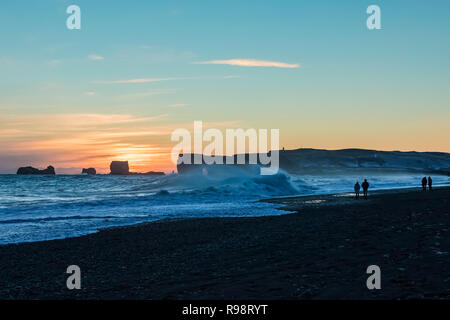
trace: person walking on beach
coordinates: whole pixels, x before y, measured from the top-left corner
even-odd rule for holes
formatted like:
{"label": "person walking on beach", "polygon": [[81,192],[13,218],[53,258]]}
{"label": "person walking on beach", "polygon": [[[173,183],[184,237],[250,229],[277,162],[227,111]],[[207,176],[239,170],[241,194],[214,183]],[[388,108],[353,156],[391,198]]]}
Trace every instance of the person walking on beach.
{"label": "person walking on beach", "polygon": [[429,175],[428,180],[429,191],[432,191],[432,180],[430,176]]}
{"label": "person walking on beach", "polygon": [[354,189],[356,197],[356,199],[359,199],[360,189],[360,185],[358,181],[357,181],[355,185],[354,184]]}
{"label": "person walking on beach", "polygon": [[427,178],[425,177],[423,177],[422,181],[422,185],[423,191],[426,191],[427,182]]}
{"label": "person walking on beach", "polygon": [[362,184],[364,198],[367,199],[368,190],[369,186],[369,184],[366,178]]}

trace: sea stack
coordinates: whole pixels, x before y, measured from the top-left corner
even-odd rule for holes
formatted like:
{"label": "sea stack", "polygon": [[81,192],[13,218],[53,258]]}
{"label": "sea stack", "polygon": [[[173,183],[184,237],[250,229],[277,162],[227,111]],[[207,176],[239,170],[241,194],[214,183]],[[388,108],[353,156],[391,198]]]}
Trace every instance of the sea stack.
{"label": "sea stack", "polygon": [[47,169],[41,170],[35,168],[30,166],[26,167],[20,167],[17,172],[18,175],[55,175],[55,170],[53,166],[48,166]]}
{"label": "sea stack", "polygon": [[128,175],[130,174],[129,169],[128,161],[112,161],[110,165],[110,174],[113,175]]}
{"label": "sea stack", "polygon": [[83,168],[82,170],[82,174],[92,175],[96,175],[96,169],[94,168],[87,168],[89,169]]}

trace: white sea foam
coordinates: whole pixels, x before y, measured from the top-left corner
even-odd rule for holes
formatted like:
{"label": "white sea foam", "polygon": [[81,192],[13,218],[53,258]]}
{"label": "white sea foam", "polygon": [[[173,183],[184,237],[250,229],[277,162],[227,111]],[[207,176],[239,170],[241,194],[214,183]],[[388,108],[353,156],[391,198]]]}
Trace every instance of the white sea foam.
{"label": "white sea foam", "polygon": [[[261,176],[240,170],[228,170],[211,176],[200,174],[170,175],[158,177],[148,176],[109,176],[105,175],[91,176],[30,176],[0,175],[0,244],[55,239],[82,235],[94,232],[101,228],[132,224],[169,218],[204,217],[233,217],[274,215],[287,213],[276,209],[279,205],[257,202],[263,198],[285,196],[347,192],[351,192],[355,181],[367,178],[371,184],[371,189],[382,189],[419,186],[422,174],[381,174],[364,177],[353,175],[324,175],[292,176],[282,171],[275,176]],[[434,176],[434,185],[450,185],[450,177]]]}

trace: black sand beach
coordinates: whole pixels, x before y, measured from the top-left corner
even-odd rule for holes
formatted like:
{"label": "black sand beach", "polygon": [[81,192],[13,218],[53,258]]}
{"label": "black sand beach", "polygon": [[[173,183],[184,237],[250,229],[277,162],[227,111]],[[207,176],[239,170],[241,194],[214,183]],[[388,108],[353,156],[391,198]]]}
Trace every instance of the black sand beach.
{"label": "black sand beach", "polygon": [[[358,200],[342,195],[301,197],[269,200],[299,213],[271,217],[192,219],[165,221],[104,230],[94,234],[78,238],[0,246],[0,299],[269,299],[450,299],[450,188],[439,188],[430,193],[413,189],[371,193],[368,200]],[[82,289],[69,291],[66,287],[67,267],[74,264],[80,266],[82,273]],[[369,291],[366,286],[366,270],[369,265],[378,265],[381,269],[381,290]]]}

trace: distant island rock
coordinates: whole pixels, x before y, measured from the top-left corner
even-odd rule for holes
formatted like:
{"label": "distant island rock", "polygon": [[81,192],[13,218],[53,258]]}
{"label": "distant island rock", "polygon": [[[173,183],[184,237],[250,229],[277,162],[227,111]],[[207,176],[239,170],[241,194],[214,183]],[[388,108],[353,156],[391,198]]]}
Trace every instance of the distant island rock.
{"label": "distant island rock", "polygon": [[128,175],[130,174],[129,169],[128,161],[112,161],[110,165],[110,174],[113,175]]}
{"label": "distant island rock", "polygon": [[26,167],[20,167],[17,172],[18,175],[55,175],[55,170],[53,166],[48,166],[47,169],[41,170],[35,168],[30,166]]}
{"label": "distant island rock", "polygon": [[112,161],[110,165],[110,174],[113,175],[141,175],[158,176],[162,176],[166,174],[163,172],[156,172],[152,171],[145,173],[140,173],[130,172],[129,170],[129,166],[128,161]]}
{"label": "distant island rock", "polygon": [[83,168],[82,170],[82,174],[95,175],[96,175],[96,169],[94,168]]}

